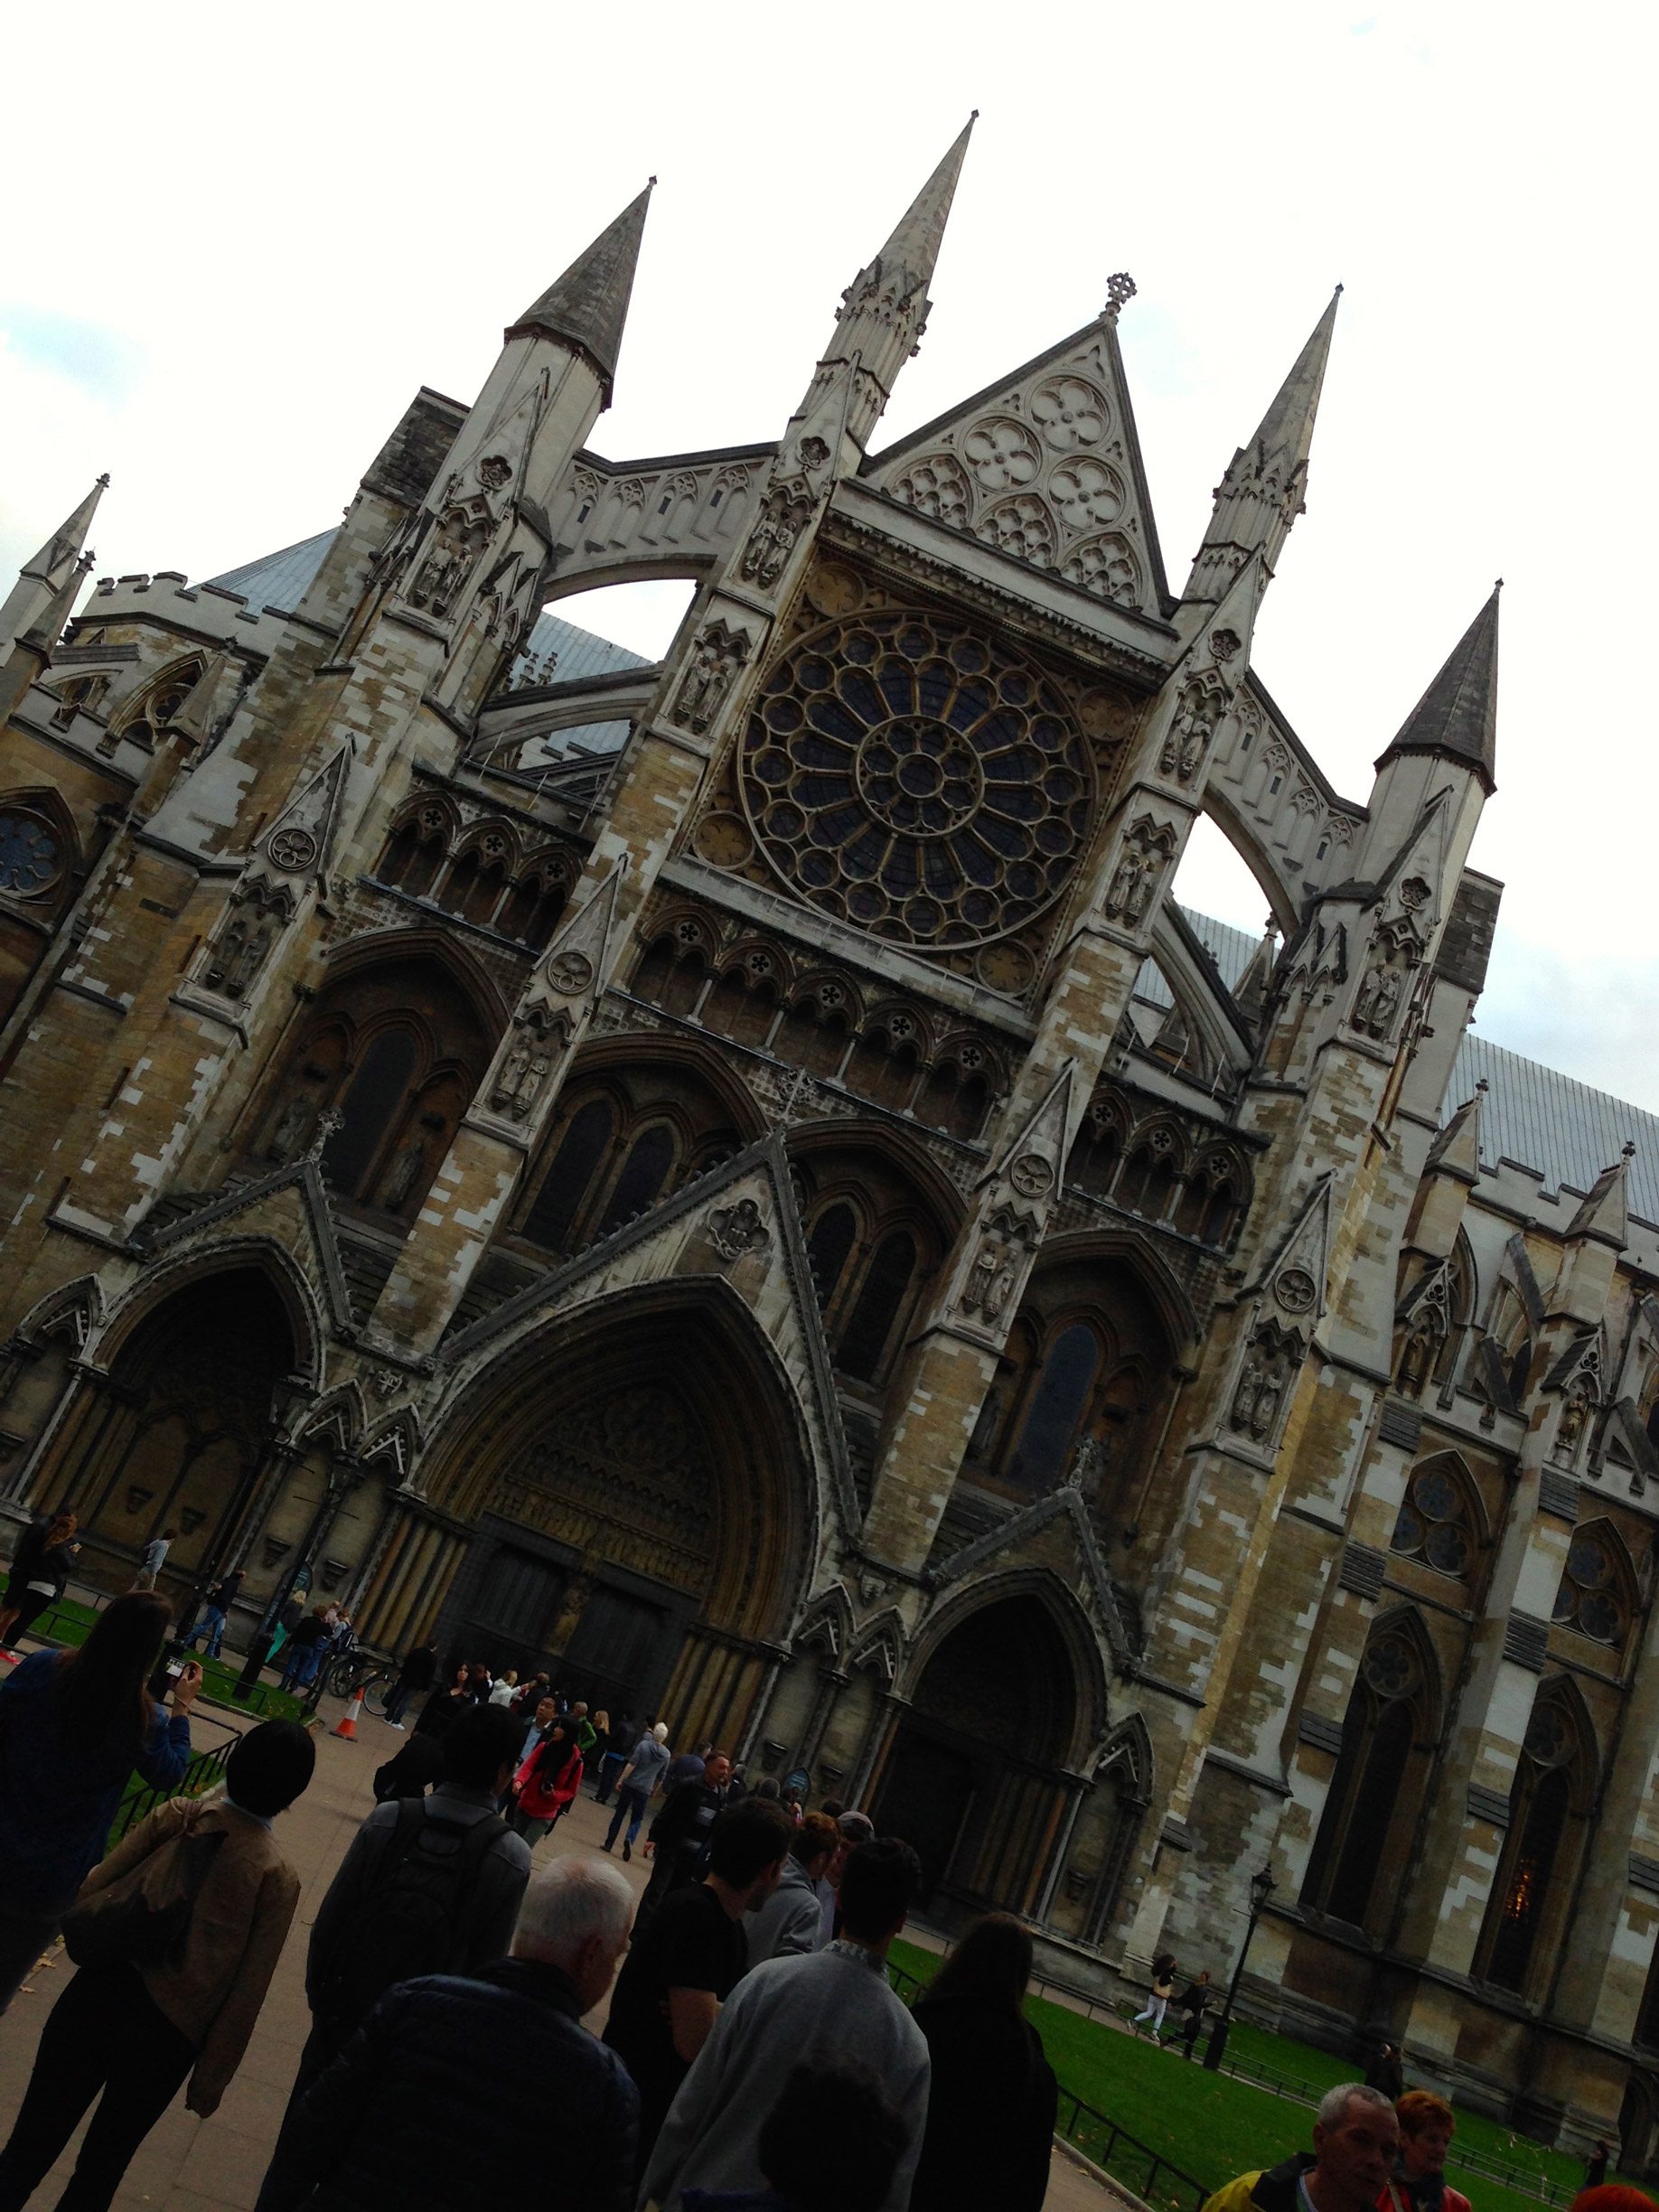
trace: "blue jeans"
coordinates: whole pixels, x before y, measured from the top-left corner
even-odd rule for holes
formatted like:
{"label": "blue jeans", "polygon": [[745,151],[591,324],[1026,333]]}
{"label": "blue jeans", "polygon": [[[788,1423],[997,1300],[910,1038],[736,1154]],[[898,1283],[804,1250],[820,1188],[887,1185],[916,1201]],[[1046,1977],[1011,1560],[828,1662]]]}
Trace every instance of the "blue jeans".
{"label": "blue jeans", "polygon": [[280,1682],[280,1687],[285,1691],[302,1689],[309,1685],[317,1670],[321,1654],[315,1646],[291,1646],[288,1658]]}
{"label": "blue jeans", "polygon": [[614,1810],[605,1842],[607,1848],[613,1845],[625,1820],[629,1823],[626,1842],[630,1849],[637,1838],[649,1802],[648,1795],[640,1793],[630,1788],[618,1792]]}
{"label": "blue jeans", "polygon": [[203,1634],[209,1637],[206,1652],[206,1656],[219,1658],[227,1617],[223,1612],[213,1607],[208,1607],[202,1620],[183,1641],[183,1648],[190,1648]]}

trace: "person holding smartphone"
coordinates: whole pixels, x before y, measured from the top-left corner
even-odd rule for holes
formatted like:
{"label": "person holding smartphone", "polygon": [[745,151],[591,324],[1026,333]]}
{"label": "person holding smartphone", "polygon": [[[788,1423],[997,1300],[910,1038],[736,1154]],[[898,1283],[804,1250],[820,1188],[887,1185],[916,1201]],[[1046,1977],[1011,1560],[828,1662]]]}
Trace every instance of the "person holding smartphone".
{"label": "person holding smartphone", "polygon": [[115,1813],[134,1768],[153,1787],[172,1788],[182,1779],[192,1755],[189,1714],[202,1684],[198,1664],[181,1661],[164,1709],[146,1687],[171,1624],[171,1607],[158,1595],[135,1592],[117,1598],[100,1614],[80,1650],[42,1649],[22,1661],[0,1687],[0,2011],[4,2011],[40,1952],[52,1942],[87,1872],[103,1855]]}

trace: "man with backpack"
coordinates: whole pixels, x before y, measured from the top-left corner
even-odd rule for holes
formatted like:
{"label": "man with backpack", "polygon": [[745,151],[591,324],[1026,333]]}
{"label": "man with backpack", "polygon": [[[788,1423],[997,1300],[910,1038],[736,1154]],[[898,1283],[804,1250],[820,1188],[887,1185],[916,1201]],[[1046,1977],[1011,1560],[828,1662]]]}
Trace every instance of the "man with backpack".
{"label": "man with backpack", "polygon": [[480,1705],[458,1714],[442,1739],[443,1779],[427,1796],[383,1802],[363,1822],[318,1910],[307,1955],[306,1991],[313,2019],[282,2129],[285,2137],[308,2088],[328,2067],[387,1990],[406,1980],[431,1974],[472,1975],[506,1954],[530,1870],[530,1849],[494,1810],[516,1769],[521,1723],[499,1708]]}

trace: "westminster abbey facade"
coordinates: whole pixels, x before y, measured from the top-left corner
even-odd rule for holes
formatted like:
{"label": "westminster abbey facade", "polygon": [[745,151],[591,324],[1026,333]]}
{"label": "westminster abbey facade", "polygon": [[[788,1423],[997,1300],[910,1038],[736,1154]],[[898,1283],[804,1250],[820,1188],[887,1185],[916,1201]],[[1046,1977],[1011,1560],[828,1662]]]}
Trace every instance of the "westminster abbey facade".
{"label": "westminster abbey facade", "polygon": [[[1226,1980],[1252,1874],[1273,1874],[1245,2000],[1316,2040],[1397,2038],[1416,2074],[1569,2144],[1623,2127],[1628,2162],[1659,2151],[1659,1672],[1649,1665],[1659,1455],[1659,1191],[1638,1117],[1469,1037],[1500,894],[1467,859],[1495,772],[1497,596],[1475,614],[1355,803],[1336,794],[1253,668],[1252,626],[1302,503],[1336,300],[1232,462],[1186,583],[1167,580],[1116,334],[1127,278],[1093,321],[895,445],[872,436],[922,325],[966,132],[845,297],[783,435],[736,449],[613,462],[588,445],[618,370],[644,194],[516,323],[471,406],[419,389],[331,531],[210,583],[167,572],[86,583],[93,492],[0,605],[0,1480],[6,1514],[73,1506],[94,1579],[122,1588],[146,1538],[173,1525],[172,1587],[244,1566],[247,1630],[293,1587],[344,1598],[365,1640],[395,1652],[430,1634],[562,1680],[872,1812],[920,1850],[939,1924],[996,1902],[1028,1920],[1051,1978],[1101,1993],[1141,1984],[1158,1949]],[[1275,924],[1256,944],[1182,910],[1170,886],[1201,812],[1251,863]],[[604,644],[557,611],[585,589],[655,576],[695,586],[661,663]]]}

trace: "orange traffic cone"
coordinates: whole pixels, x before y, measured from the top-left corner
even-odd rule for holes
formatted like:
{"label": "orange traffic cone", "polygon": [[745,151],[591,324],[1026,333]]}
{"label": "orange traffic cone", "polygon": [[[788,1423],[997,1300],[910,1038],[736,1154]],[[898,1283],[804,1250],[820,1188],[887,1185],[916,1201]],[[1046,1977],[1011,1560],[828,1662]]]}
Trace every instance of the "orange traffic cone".
{"label": "orange traffic cone", "polygon": [[331,1732],[333,1736],[355,1741],[357,1735],[356,1723],[363,1704],[363,1691],[360,1688],[355,1693],[347,1711]]}

